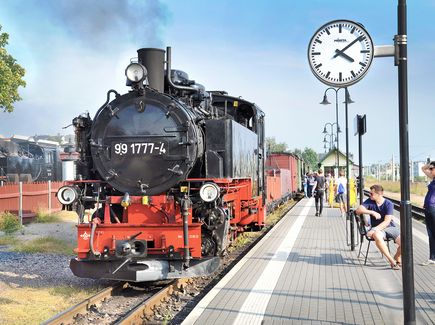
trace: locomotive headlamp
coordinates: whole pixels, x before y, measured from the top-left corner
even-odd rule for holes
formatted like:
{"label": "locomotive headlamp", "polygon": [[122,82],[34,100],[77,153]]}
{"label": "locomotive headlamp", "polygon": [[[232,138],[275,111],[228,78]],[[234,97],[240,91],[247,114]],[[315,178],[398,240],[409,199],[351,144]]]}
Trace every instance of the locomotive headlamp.
{"label": "locomotive headlamp", "polygon": [[202,200],[206,202],[212,202],[216,200],[219,197],[220,191],[219,187],[214,183],[205,183],[200,189],[199,193]]}
{"label": "locomotive headlamp", "polygon": [[125,74],[128,80],[134,83],[137,83],[142,81],[146,78],[147,74],[147,69],[142,65],[138,63],[132,63],[127,66],[127,67],[125,71]]}
{"label": "locomotive headlamp", "polygon": [[78,200],[79,194],[79,193],[76,187],[70,186],[63,186],[57,191],[56,196],[60,203],[64,205],[69,205],[73,203]]}

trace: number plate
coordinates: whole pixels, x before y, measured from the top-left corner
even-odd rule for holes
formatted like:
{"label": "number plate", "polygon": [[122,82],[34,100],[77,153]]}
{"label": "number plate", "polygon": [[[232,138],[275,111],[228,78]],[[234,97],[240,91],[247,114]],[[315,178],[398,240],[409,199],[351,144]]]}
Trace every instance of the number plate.
{"label": "number plate", "polygon": [[167,154],[167,148],[168,146],[166,142],[162,142],[156,141],[158,142],[112,142],[111,151],[112,157],[136,156],[165,155]]}

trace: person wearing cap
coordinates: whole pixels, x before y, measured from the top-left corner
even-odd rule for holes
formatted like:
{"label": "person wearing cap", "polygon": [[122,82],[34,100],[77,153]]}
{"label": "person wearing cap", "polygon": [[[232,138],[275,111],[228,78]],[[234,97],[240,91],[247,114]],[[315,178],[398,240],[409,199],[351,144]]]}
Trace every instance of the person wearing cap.
{"label": "person wearing cap", "polygon": [[424,203],[425,215],[425,222],[429,239],[429,259],[421,263],[422,266],[435,265],[435,161],[433,161],[423,166],[422,167],[422,171],[431,181],[428,187],[428,191],[425,197]]}

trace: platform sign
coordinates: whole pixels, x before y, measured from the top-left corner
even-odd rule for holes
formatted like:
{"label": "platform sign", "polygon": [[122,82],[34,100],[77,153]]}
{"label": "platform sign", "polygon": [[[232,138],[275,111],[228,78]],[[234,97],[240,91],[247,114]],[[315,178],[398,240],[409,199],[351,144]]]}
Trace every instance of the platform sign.
{"label": "platform sign", "polygon": [[366,132],[366,116],[365,114],[363,115],[356,115],[354,119],[354,134],[355,136],[359,134],[363,136]]}

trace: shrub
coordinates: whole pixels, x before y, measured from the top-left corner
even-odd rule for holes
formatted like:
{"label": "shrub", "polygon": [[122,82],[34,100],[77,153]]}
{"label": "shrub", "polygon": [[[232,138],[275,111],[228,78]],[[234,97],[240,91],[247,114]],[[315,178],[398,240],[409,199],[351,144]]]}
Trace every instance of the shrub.
{"label": "shrub", "polygon": [[17,216],[9,212],[3,212],[5,213],[0,214],[0,230],[5,232],[7,234],[11,234],[21,229],[20,221],[19,220]]}

